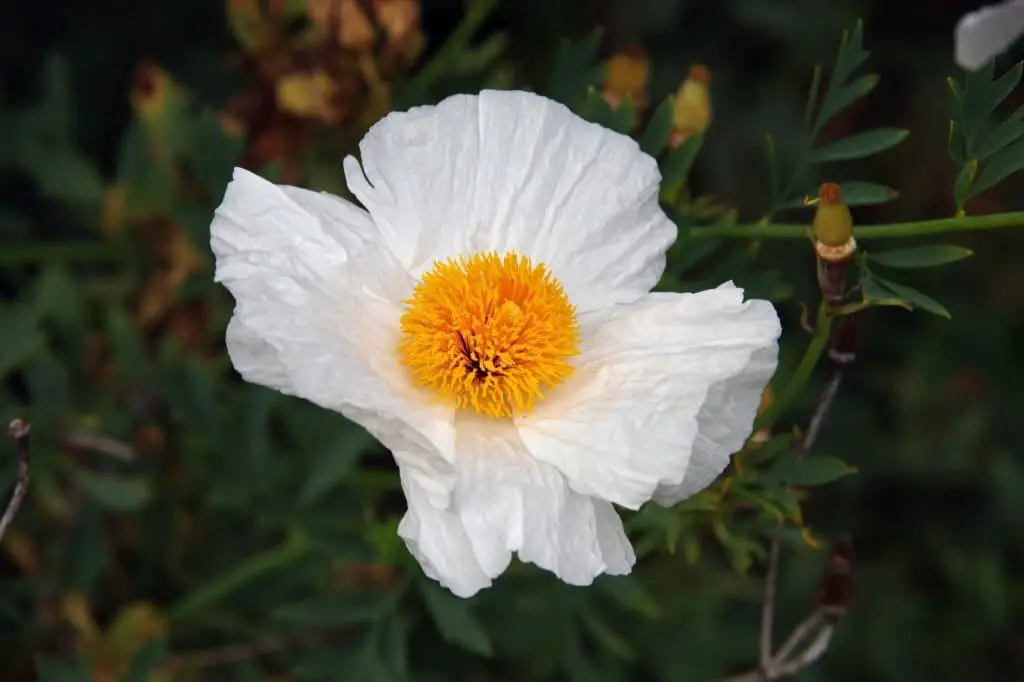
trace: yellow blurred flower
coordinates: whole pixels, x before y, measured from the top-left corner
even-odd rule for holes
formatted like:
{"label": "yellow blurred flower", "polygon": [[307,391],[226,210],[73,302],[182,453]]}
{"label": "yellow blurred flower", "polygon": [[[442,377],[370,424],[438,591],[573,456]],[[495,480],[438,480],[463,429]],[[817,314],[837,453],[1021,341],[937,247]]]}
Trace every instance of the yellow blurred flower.
{"label": "yellow blurred flower", "polygon": [[628,96],[639,111],[647,105],[647,89],[649,77],[649,63],[642,46],[632,46],[623,49],[612,56],[608,63],[602,90],[602,97],[613,109],[617,109]]}
{"label": "yellow blurred flower", "polygon": [[705,132],[712,121],[712,106],[709,88],[711,77],[710,71],[704,65],[694,65],[690,70],[687,78],[680,86],[676,93],[673,117],[673,128],[669,144],[671,148],[677,147],[688,137],[695,132]]}
{"label": "yellow blurred flower", "polygon": [[[123,678],[135,657],[152,639],[166,637],[167,627],[162,615],[153,605],[146,602],[135,602],[122,608],[108,628],[102,630],[96,622],[89,604],[83,595],[75,593],[64,596],[59,605],[61,617],[75,630],[76,649],[86,657],[92,666],[94,682],[114,682]],[[166,679],[167,675],[157,672],[150,676],[150,682]]]}
{"label": "yellow blurred flower", "polygon": [[329,124],[336,123],[340,120],[342,113],[338,105],[338,86],[332,77],[323,70],[312,72],[296,72],[282,77],[276,84],[276,95],[278,106],[287,113],[304,118],[313,118]]}

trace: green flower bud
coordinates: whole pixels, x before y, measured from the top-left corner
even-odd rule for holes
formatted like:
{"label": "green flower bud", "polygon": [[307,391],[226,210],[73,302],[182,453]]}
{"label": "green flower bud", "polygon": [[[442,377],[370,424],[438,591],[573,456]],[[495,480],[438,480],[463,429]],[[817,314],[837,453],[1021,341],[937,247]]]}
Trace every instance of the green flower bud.
{"label": "green flower bud", "polygon": [[815,240],[828,247],[843,247],[851,241],[853,233],[853,225],[852,216],[849,209],[843,201],[839,185],[832,183],[824,183],[819,190],[819,200],[812,226],[812,230]]}

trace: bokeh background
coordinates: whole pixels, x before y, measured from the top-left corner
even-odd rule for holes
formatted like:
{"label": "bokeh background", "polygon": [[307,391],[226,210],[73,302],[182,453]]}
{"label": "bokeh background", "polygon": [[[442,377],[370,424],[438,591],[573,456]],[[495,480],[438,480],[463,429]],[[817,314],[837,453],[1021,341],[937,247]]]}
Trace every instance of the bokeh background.
{"label": "bokeh background", "polygon": [[[344,192],[339,160],[384,112],[487,86],[542,88],[551,82],[560,45],[603,26],[598,56],[642,53],[649,67],[644,118],[699,62],[710,67],[714,117],[689,183],[754,222],[764,210],[763,137],[770,130],[784,160],[797,133],[813,64],[833,62],[840,35],[861,17],[878,89],[829,124],[828,137],[885,124],[911,130],[903,145],[853,166],[857,177],[896,188],[898,200],[854,211],[859,224],[951,216],[955,167],[946,150],[953,25],[974,2],[899,3],[863,0],[521,0],[498,3],[486,14],[455,0],[345,1],[340,28],[303,41],[304,30],[332,20],[319,3],[287,0],[6,0],[0,11],[0,415],[27,417],[33,425],[33,486],[15,526],[0,545],[0,681],[226,680],[710,680],[755,664],[764,527],[746,532],[741,517],[716,536],[706,510],[679,511],[674,543],[650,541],[633,579],[603,579],[584,591],[519,565],[471,603],[456,600],[425,583],[393,532],[404,506],[393,465],[368,436],[336,415],[239,381],[223,353],[222,338],[232,301],[212,280],[207,225],[234,164],[282,181]],[[798,677],[809,682],[1003,681],[1024,679],[1024,359],[1024,234],[1011,230],[943,238],[976,251],[972,259],[906,278],[950,309],[952,320],[889,308],[864,315],[864,340],[815,450],[855,465],[859,473],[811,491],[803,518],[822,544],[848,533],[856,546],[853,599],[824,660]],[[813,255],[804,241],[765,242],[751,259],[743,241],[694,264],[694,280],[746,279],[777,300],[786,322],[783,370],[803,348],[797,303],[816,301]],[[796,535],[783,547],[778,628],[784,634],[807,610],[826,557]],[[1022,182],[1015,177],[967,205],[972,214],[1020,209]],[[806,422],[824,372],[782,421],[783,428]],[[14,457],[3,445],[0,491],[14,486]],[[998,61],[1003,69],[1024,54],[1020,49]]]}

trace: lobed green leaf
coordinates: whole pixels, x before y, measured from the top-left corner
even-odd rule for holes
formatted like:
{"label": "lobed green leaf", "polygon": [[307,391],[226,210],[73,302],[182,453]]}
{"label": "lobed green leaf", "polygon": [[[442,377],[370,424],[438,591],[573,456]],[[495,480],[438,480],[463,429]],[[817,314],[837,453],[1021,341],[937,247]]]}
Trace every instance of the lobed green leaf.
{"label": "lobed green leaf", "polygon": [[812,163],[817,163],[864,158],[895,146],[904,140],[909,134],[909,130],[890,128],[881,128],[861,132],[825,145],[812,151],[809,158]]}
{"label": "lobed green leaf", "polygon": [[965,259],[974,254],[972,250],[954,245],[929,245],[926,246],[896,249],[879,253],[868,254],[867,259],[886,267],[908,269],[934,267]]}
{"label": "lobed green leaf", "polygon": [[951,315],[945,307],[932,298],[910,287],[889,281],[871,273],[870,278],[878,286],[910,304],[914,309],[921,309],[946,319],[951,319]]}
{"label": "lobed green leaf", "polygon": [[656,158],[665,150],[672,127],[675,104],[674,96],[670,95],[655,109],[648,123],[638,141],[641,150],[653,157]]}

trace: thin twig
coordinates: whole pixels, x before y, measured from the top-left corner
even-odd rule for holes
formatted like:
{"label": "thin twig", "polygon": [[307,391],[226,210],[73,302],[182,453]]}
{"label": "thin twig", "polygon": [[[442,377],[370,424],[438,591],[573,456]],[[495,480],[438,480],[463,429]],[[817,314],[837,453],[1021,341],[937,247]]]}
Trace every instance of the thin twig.
{"label": "thin twig", "polygon": [[162,667],[162,670],[172,671],[185,670],[194,670],[224,666],[252,660],[302,647],[330,645],[336,645],[345,641],[346,633],[343,629],[302,631],[280,636],[270,637],[262,641],[232,644],[204,650],[176,654],[170,657]]}
{"label": "thin twig", "polygon": [[63,439],[63,444],[70,448],[92,452],[112,457],[124,462],[132,462],[135,458],[134,448],[128,444],[112,438],[80,431],[74,431],[67,434]]}
{"label": "thin twig", "polygon": [[773,639],[773,625],[780,551],[780,538],[779,527],[777,526],[773,535],[770,546],[767,572],[765,580],[764,597],[762,606],[759,649],[759,668],[763,671],[767,670],[772,663]]}
{"label": "thin twig", "polygon": [[282,637],[260,642],[228,645],[218,648],[176,655],[170,658],[164,666],[167,670],[198,669],[224,666],[255,659],[285,650],[294,644],[294,638],[286,638]]}
{"label": "thin twig", "polygon": [[793,629],[789,637],[777,653],[776,657],[780,659],[785,659],[789,658],[797,647],[804,642],[810,633],[822,623],[823,617],[820,610],[815,610]]}
{"label": "thin twig", "polygon": [[17,482],[9,502],[0,520],[0,539],[3,538],[16,515],[21,505],[27,491],[29,483],[29,442],[30,424],[20,419],[14,419],[9,424],[9,435],[13,439],[18,459],[18,475]]}
{"label": "thin twig", "polygon": [[802,442],[800,455],[805,455],[813,446],[820,432],[821,428],[835,398],[843,378],[844,367],[838,364],[820,396],[814,413],[810,421]]}
{"label": "thin twig", "polygon": [[780,665],[776,670],[776,679],[793,675],[808,667],[820,659],[827,650],[834,632],[834,626],[826,623],[819,632],[815,640],[800,654],[787,663]]}

